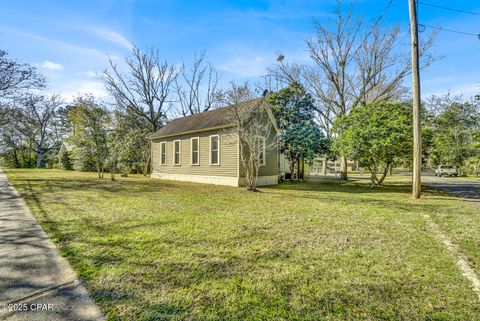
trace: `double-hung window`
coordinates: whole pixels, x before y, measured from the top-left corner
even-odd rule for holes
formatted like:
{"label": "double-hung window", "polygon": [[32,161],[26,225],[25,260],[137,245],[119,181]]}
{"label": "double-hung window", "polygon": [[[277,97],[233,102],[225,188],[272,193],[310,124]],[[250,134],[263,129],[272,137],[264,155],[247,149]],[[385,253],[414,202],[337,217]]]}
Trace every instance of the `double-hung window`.
{"label": "double-hung window", "polygon": [[166,154],[166,142],[161,142],[160,146],[161,148],[161,165],[166,165],[167,160],[166,159],[167,155]]}
{"label": "double-hung window", "polygon": [[180,165],[181,163],[181,141],[179,140],[175,140],[174,143],[174,165]]}
{"label": "double-hung window", "polygon": [[195,138],[191,138],[191,165],[199,165],[199,138],[197,137],[193,137]]}
{"label": "double-hung window", "polygon": [[210,136],[210,165],[219,165],[220,163],[220,143],[219,136],[217,135],[214,135]]}

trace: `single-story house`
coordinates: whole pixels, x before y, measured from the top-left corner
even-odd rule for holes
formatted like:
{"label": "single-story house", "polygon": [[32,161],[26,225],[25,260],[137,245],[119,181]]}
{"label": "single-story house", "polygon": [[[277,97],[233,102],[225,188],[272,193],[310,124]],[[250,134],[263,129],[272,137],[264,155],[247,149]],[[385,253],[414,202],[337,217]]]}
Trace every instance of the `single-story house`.
{"label": "single-story house", "polygon": [[71,152],[74,150],[74,145],[71,144],[65,141],[63,141],[61,145],[58,154],[59,159],[63,154]]}
{"label": "single-story house", "polygon": [[[151,135],[152,167],[151,177],[155,178],[234,186],[244,186],[245,178],[240,158],[240,145],[237,132],[234,130],[235,126],[226,116],[232,108],[258,108],[258,112],[265,113],[269,116],[261,118],[272,123],[270,134],[263,139],[276,143],[279,133],[274,117],[270,108],[263,98],[246,101],[236,106],[228,106],[193,115],[175,119],[169,122],[159,130]],[[278,184],[279,175],[278,166],[278,148],[275,143],[275,147],[264,151],[262,158],[264,163],[259,169],[258,186]]]}

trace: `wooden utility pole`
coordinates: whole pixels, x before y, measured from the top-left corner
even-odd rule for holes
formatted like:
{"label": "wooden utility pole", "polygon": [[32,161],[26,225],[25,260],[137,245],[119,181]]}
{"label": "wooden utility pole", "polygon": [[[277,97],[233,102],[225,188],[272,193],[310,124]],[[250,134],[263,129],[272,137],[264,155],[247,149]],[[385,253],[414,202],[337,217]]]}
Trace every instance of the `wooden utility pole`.
{"label": "wooden utility pole", "polygon": [[411,45],[412,67],[412,78],[413,100],[413,140],[414,138],[413,147],[413,171],[412,194],[413,198],[416,199],[420,198],[421,190],[421,177],[422,157],[421,134],[421,107],[420,84],[419,57],[418,32],[416,0],[409,0],[410,27],[411,35]]}

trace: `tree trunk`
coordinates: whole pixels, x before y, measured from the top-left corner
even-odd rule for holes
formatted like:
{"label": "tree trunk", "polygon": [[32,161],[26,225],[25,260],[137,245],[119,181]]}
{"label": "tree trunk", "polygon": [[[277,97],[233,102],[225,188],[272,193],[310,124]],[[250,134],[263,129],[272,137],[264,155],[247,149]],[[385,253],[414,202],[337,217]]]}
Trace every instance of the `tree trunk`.
{"label": "tree trunk", "polygon": [[341,165],[340,163],[341,168],[340,179],[343,180],[348,180],[348,169],[347,158],[346,156],[342,156],[340,157]]}
{"label": "tree trunk", "polygon": [[305,178],[305,163],[303,159],[302,158],[301,164],[302,162],[302,180],[306,179]]}
{"label": "tree trunk", "polygon": [[300,181],[300,159],[297,159],[297,181]]}
{"label": "tree trunk", "polygon": [[293,160],[290,160],[290,181],[294,181],[295,165],[295,160],[291,159]]}
{"label": "tree trunk", "polygon": [[324,159],[322,161],[322,174],[325,176],[327,173],[327,157],[328,156],[324,155]]}
{"label": "tree trunk", "polygon": [[33,167],[32,166],[32,162],[31,151],[33,150],[32,147],[32,142],[33,141],[29,140],[29,147],[27,151],[27,155],[23,155],[25,159],[26,156],[27,158],[27,160],[24,159],[23,163],[25,164],[27,161],[28,167],[29,168]]}
{"label": "tree trunk", "polygon": [[382,185],[383,182],[387,175],[391,170],[391,164],[388,164],[384,170],[384,171],[381,178],[380,179],[379,181],[378,179],[378,185]]}
{"label": "tree trunk", "polygon": [[378,171],[376,166],[374,166],[373,170],[369,167],[370,172],[371,170],[371,178],[370,176],[371,183],[370,188],[375,188],[375,187],[377,183],[377,171]]}
{"label": "tree trunk", "polygon": [[13,149],[13,154],[15,166],[15,168],[19,168],[20,167],[19,160],[17,154],[16,148]]}
{"label": "tree trunk", "polygon": [[96,163],[96,167],[99,180],[100,179],[102,178],[101,173],[100,164],[97,156]]}
{"label": "tree trunk", "polygon": [[41,167],[42,155],[43,157],[42,153],[42,149],[40,145],[38,147],[37,145],[36,154],[37,154],[36,161],[36,168],[40,168]]}

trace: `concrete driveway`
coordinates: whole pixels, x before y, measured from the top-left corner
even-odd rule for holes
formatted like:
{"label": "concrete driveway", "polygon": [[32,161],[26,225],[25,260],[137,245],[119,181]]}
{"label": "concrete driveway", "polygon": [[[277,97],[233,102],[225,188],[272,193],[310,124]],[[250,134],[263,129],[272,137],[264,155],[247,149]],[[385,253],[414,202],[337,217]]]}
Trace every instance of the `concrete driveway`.
{"label": "concrete driveway", "polygon": [[480,206],[480,180],[475,180],[465,179],[453,177],[436,177],[433,175],[427,175],[422,176],[422,180],[424,184],[451,194],[453,196],[474,202],[477,202]]}
{"label": "concrete driveway", "polygon": [[44,232],[14,188],[9,183],[5,175],[0,168],[0,320],[18,320],[47,321],[66,320],[103,320],[102,314],[78,279],[68,262],[62,257],[55,246]]}

